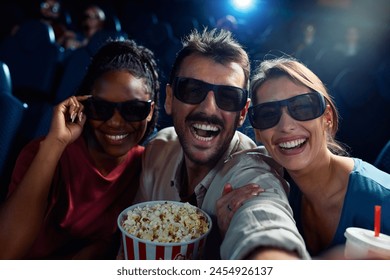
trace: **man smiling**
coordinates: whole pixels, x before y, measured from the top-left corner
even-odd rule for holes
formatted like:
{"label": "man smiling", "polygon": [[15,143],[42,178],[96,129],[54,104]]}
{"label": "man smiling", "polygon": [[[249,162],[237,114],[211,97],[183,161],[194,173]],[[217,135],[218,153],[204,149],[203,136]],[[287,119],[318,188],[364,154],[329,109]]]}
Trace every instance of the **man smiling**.
{"label": "man smiling", "polygon": [[[229,30],[205,30],[201,33],[194,31],[188,36],[173,65],[166,91],[165,111],[172,116],[173,126],[159,131],[156,137],[147,145],[144,155],[140,189],[136,198],[136,202],[152,200],[172,200],[189,202],[203,209],[215,219],[216,201],[223,194],[225,184],[230,183],[234,186],[242,186],[252,182],[262,187],[254,186],[248,189],[249,202],[240,207],[241,219],[233,219],[225,237],[225,241],[220,248],[222,238],[219,234],[217,223],[214,219],[212,234],[208,237],[205,258],[216,258],[236,259],[254,257],[266,257],[257,253],[272,253],[269,258],[308,258],[303,240],[296,229],[284,187],[288,187],[278,172],[265,161],[266,157],[251,139],[236,130],[244,122],[250,101],[247,91],[250,73],[249,57],[240,44],[233,39]],[[240,206],[231,201],[225,206],[229,211]],[[257,197],[258,193],[265,190],[268,193]],[[260,219],[262,224],[252,222]]]}

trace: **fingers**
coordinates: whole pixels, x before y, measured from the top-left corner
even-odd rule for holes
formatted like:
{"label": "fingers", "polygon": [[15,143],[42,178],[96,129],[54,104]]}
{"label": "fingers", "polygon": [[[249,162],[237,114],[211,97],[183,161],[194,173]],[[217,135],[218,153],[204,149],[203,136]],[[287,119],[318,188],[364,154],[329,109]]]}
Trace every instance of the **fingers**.
{"label": "fingers", "polygon": [[83,119],[83,110],[84,108],[83,104],[79,101],[81,101],[85,100],[90,97],[87,96],[72,96],[65,101],[65,106],[67,107],[68,117],[68,121],[73,122],[71,123],[77,122],[81,123]]}
{"label": "fingers", "polygon": [[233,213],[235,212],[248,200],[253,198],[254,197],[259,195],[266,190],[263,189],[255,184],[250,184],[240,188],[232,190],[228,195],[230,196],[225,198],[229,207],[226,208],[230,209]]}
{"label": "fingers", "polygon": [[231,220],[234,214],[235,213],[226,207],[230,204],[225,203],[227,202],[222,203],[218,203],[219,201],[217,203],[216,214],[217,212],[217,221],[221,236],[224,236],[229,226]]}
{"label": "fingers", "polygon": [[76,97],[78,101],[83,101],[88,99],[92,97],[92,95],[85,95],[81,96],[78,96]]}
{"label": "fingers", "polygon": [[233,189],[232,185],[229,183],[227,183],[224,187],[222,194],[223,195],[224,195],[232,191]]}
{"label": "fingers", "polygon": [[218,222],[222,237],[228,228],[231,220],[235,212],[247,201],[252,198],[261,194],[265,190],[260,187],[256,184],[249,184],[234,190],[231,184],[227,183],[224,187],[221,197],[217,201],[216,206],[216,210]]}
{"label": "fingers", "polygon": [[227,197],[227,194],[233,190],[232,185],[229,183],[228,183],[224,185],[223,191],[221,196],[222,197],[217,200],[217,208],[222,207],[225,205],[226,205],[227,201],[229,201],[230,197]]}

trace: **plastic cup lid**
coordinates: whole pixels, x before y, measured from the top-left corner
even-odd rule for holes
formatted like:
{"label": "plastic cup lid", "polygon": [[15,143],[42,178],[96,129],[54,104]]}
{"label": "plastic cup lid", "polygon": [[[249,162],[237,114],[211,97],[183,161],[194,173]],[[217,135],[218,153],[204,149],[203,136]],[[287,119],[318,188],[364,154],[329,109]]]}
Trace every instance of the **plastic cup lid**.
{"label": "plastic cup lid", "polygon": [[382,233],[377,237],[374,236],[374,231],[366,229],[354,227],[346,228],[345,236],[347,239],[356,243],[360,243],[362,246],[371,248],[373,250],[384,253],[387,255],[390,255],[390,236]]}

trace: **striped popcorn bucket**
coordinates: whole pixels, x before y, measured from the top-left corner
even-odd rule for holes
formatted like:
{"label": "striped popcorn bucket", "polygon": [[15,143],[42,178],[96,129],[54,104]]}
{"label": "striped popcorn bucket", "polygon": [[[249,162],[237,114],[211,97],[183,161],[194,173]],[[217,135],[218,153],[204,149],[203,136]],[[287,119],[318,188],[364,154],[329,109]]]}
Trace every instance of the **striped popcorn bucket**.
{"label": "striped popcorn bucket", "polygon": [[[127,219],[127,212],[137,207],[141,207],[147,205],[152,205],[158,203],[163,203],[160,201],[155,201],[151,202],[146,202],[134,205],[123,210],[118,217],[118,226],[121,231],[124,251],[124,258],[127,260],[174,260],[197,259],[201,259],[203,250],[207,236],[211,230],[212,223],[209,215],[199,208],[196,209],[207,218],[209,227],[207,232],[195,239],[192,239],[186,242],[174,243],[160,242],[145,240],[139,238],[131,234],[124,229],[122,225],[124,220]],[[184,204],[180,202],[167,201],[163,201],[176,204]]]}

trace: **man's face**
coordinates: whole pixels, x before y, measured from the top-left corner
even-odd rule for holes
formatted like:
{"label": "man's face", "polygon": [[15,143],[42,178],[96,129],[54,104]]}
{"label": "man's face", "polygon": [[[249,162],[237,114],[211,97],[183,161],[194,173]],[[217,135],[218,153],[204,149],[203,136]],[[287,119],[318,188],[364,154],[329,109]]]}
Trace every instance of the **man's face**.
{"label": "man's face", "polygon": [[44,18],[51,19],[56,19],[59,17],[60,13],[60,3],[56,0],[46,0],[41,3],[41,13]]}
{"label": "man's face", "polygon": [[[244,109],[237,112],[225,111],[218,107],[216,101],[213,91],[209,91],[203,101],[198,104],[187,104],[177,99],[174,95],[172,85],[167,85],[167,95],[165,107],[168,114],[171,114],[174,126],[187,159],[196,165],[208,165],[213,166],[220,158],[224,154],[228,147],[237,127],[243,123],[250,100],[248,99]],[[244,70],[236,63],[230,63],[226,65],[220,64],[209,58],[197,55],[192,55],[184,59],[177,77],[183,77],[196,79],[210,84],[219,85],[225,85],[243,88],[245,81]]]}

